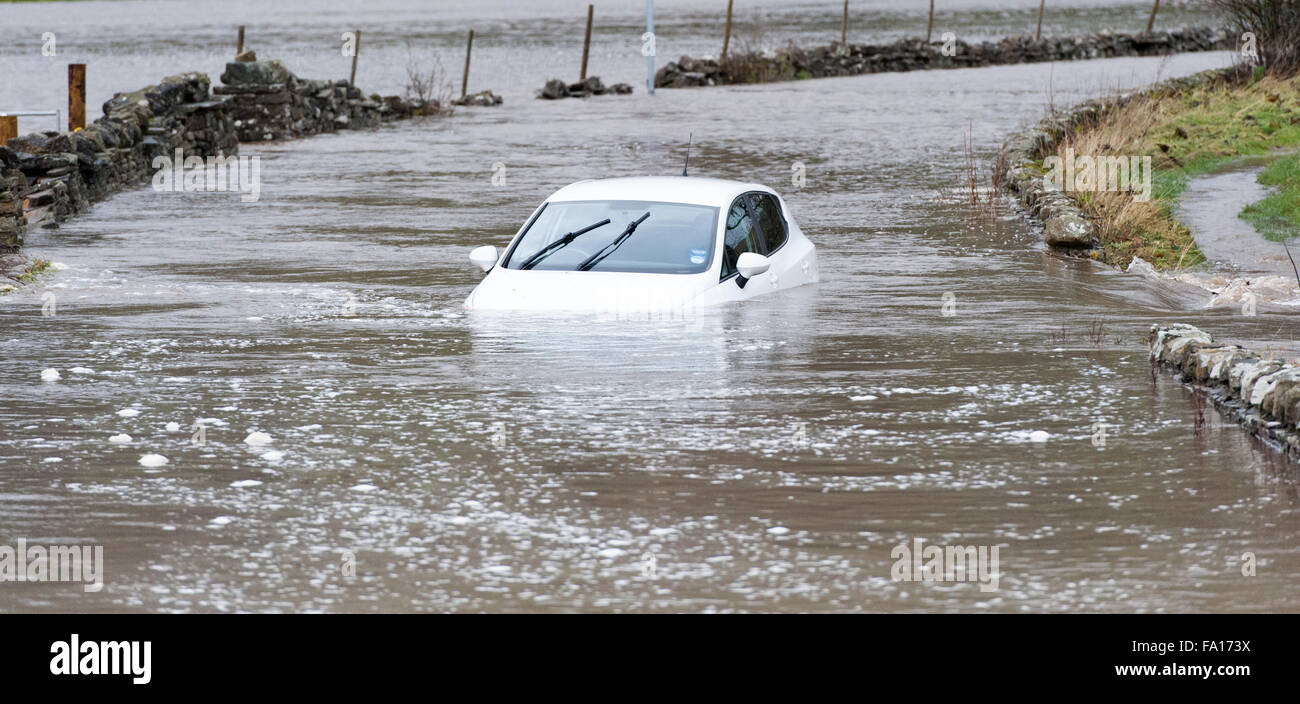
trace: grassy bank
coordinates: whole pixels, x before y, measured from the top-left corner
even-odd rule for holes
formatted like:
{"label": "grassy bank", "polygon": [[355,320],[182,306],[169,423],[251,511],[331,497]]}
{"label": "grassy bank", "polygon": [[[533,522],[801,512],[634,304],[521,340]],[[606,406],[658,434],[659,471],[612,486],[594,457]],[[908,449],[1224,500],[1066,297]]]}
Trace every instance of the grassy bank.
{"label": "grassy bank", "polygon": [[[1164,270],[1190,266],[1205,261],[1187,228],[1173,217],[1172,209],[1191,177],[1203,174],[1243,156],[1264,155],[1278,149],[1300,145],[1300,78],[1255,77],[1236,81],[1224,81],[1182,91],[1157,92],[1137,97],[1064,137],[1055,153],[1064,159],[1071,148],[1075,155],[1110,156],[1151,155],[1154,170],[1152,198],[1139,202],[1130,191],[1072,191],[1068,193],[1097,227],[1105,262],[1125,267],[1135,255]],[[1266,182],[1281,189],[1276,195],[1249,207],[1243,215],[1257,222],[1300,224],[1300,165],[1294,157],[1273,163],[1266,172]]]}
{"label": "grassy bank", "polygon": [[1276,241],[1295,237],[1300,231],[1300,154],[1293,154],[1270,164],[1259,176],[1259,182],[1264,185],[1274,187],[1275,192],[1261,201],[1246,206],[1240,216],[1252,223],[1265,238]]}

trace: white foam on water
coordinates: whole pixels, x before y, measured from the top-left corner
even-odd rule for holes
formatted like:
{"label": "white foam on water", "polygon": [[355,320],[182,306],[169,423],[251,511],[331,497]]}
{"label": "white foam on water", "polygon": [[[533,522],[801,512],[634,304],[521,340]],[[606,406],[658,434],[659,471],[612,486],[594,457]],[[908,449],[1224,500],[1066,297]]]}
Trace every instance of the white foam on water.
{"label": "white foam on water", "polygon": [[1125,271],[1160,281],[1181,283],[1197,287],[1212,295],[1204,307],[1213,308],[1228,306],[1237,307],[1249,302],[1293,306],[1300,305],[1300,290],[1294,277],[1265,273],[1260,273],[1243,277],[1234,277],[1219,273],[1188,272],[1172,273],[1159,272],[1150,264],[1135,256]]}
{"label": "white foam on water", "polygon": [[140,411],[136,409],[132,408],[126,408],[117,411],[116,414],[121,417],[128,418],[135,417],[140,415]]}
{"label": "white foam on water", "polygon": [[251,446],[262,446],[270,444],[274,439],[268,434],[260,431],[256,431],[249,434],[244,440],[245,443]]}
{"label": "white foam on water", "polygon": [[231,483],[230,486],[234,488],[243,488],[259,486],[263,484],[263,482],[257,480],[253,480],[242,480]]}
{"label": "white foam on water", "polygon": [[150,453],[141,456],[139,460],[139,464],[146,467],[157,467],[165,465],[169,463],[168,459],[162,455]]}
{"label": "white foam on water", "polygon": [[108,439],[110,443],[128,443],[132,441],[132,438],[129,434],[121,433],[110,436]]}
{"label": "white foam on water", "polygon": [[1005,434],[1006,441],[1012,443],[1022,443],[1026,442],[1045,443],[1050,437],[1050,433],[1042,430],[1027,431],[1025,430],[1017,430]]}

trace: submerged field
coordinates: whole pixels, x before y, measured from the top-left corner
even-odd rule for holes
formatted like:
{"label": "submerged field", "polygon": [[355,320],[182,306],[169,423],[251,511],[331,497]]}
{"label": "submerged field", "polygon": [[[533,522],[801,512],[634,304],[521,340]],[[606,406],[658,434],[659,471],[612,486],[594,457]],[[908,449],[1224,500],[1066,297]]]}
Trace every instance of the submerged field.
{"label": "submerged field", "polygon": [[[969,133],[974,159],[990,159],[1024,116],[1048,100],[1083,101],[1103,82],[1128,88],[1224,65],[1219,54],[1074,62],[1067,73],[1046,63],[879,75],[543,102],[530,94],[564,61],[578,71],[581,9],[560,0],[489,0],[435,11],[413,0],[374,0],[356,82],[386,94],[402,89],[405,38],[461,56],[467,27],[479,27],[469,88],[499,91],[504,106],[458,110],[454,118],[240,147],[263,161],[262,199],[245,204],[237,194],[126,190],[58,228],[29,231],[25,253],[54,263],[38,282],[0,298],[0,535],[105,547],[104,589],[31,582],[0,588],[0,612],[813,611],[1271,611],[1300,609],[1300,534],[1294,473],[1150,363],[1142,339],[1153,322],[1188,322],[1255,350],[1300,333],[1297,316],[1265,307],[1244,317],[1153,280],[1043,253],[1039,235],[1014,216],[972,223],[965,206],[935,199],[936,186],[962,182],[961,134]],[[481,244],[504,246],[547,194],[582,178],[681,173],[684,145],[694,133],[691,174],[760,181],[780,191],[818,250],[823,282],[678,322],[465,314],[460,305],[483,274],[465,256]],[[1,54],[15,69],[0,102],[45,106],[62,100],[73,50],[91,52],[90,104],[184,68],[219,73],[234,46],[230,24],[247,23],[255,50],[321,77],[348,75],[336,41],[356,12],[301,0],[245,5],[238,20],[181,2],[160,22],[150,3],[45,3],[44,13],[66,7],[67,58],[20,54],[47,22],[13,5]],[[921,538],[928,544],[1000,547],[1000,588],[892,580],[893,550]],[[662,5],[660,54],[717,52],[718,2],[685,0]],[[639,17],[610,15],[593,33],[592,65],[608,83],[643,78]],[[1150,5],[1081,0],[1044,23],[1045,34],[1144,24]],[[1032,24],[1039,3],[1023,0],[1005,14],[962,0],[963,13],[942,23],[960,36],[998,36]],[[823,4],[750,0],[801,43],[839,31]],[[903,23],[892,12],[870,27],[886,42]],[[1259,576],[1243,578],[1240,556],[1258,555]],[[905,27],[924,29],[924,8],[912,3]]]}

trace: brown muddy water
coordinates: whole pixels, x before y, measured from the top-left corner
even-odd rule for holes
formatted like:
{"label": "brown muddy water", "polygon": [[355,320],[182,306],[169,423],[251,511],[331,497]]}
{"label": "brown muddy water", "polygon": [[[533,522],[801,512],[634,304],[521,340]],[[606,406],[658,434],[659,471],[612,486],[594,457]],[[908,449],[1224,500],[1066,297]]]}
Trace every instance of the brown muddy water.
{"label": "brown muddy water", "polygon": [[[67,543],[105,546],[105,588],[93,594],[74,584],[0,583],[0,611],[1291,611],[1300,606],[1300,516],[1295,473],[1163,373],[1152,373],[1141,340],[1152,321],[1190,321],[1222,338],[1294,353],[1295,316],[1264,306],[1250,318],[1159,282],[1045,254],[1037,231],[1013,215],[981,224],[939,193],[961,181],[964,132],[987,159],[1013,129],[1040,117],[1045,105],[1226,63],[1224,54],[927,72],[547,102],[527,98],[550,75],[575,74],[581,2],[367,4],[377,38],[424,32],[454,65],[461,30],[474,23],[483,70],[471,83],[506,95],[502,109],[461,110],[451,119],[240,148],[262,159],[262,197],[138,190],[114,196],[58,230],[30,232],[27,253],[67,265],[36,287],[0,298],[0,545]],[[459,306],[479,278],[465,257],[471,246],[503,243],[548,192],[580,178],[676,172],[691,130],[696,174],[760,180],[782,191],[820,252],[823,283],[674,322],[466,315]],[[54,104],[64,62],[86,52],[95,100],[186,68],[218,72],[236,23],[250,24],[250,45],[310,77],[343,60],[324,49],[355,23],[355,9],[287,4],[126,3],[4,6],[1,103]],[[1000,589],[982,593],[974,583],[893,582],[891,549],[916,537],[933,544],[999,546]],[[719,27],[713,2],[658,2],[661,56],[707,51]],[[605,80],[639,82],[638,1],[619,6],[623,38],[600,28],[592,61]],[[1038,3],[968,1],[949,20],[960,35],[997,35],[1031,20]],[[1071,3],[1048,15],[1053,32],[1142,23],[1147,3]],[[756,2],[797,40],[828,34],[833,3]],[[364,38],[359,84],[386,93],[400,88],[401,68],[368,61]],[[873,4],[883,40],[924,18]],[[56,31],[68,59],[39,57],[40,32]],[[1256,555],[1257,577],[1241,576],[1245,552]],[[266,447],[243,443],[255,429],[274,438]],[[793,163],[806,165],[806,186],[791,185]],[[148,452],[171,460],[153,469],[137,463]],[[355,556],[355,577],[340,574],[345,550]],[[1095,423],[1109,425],[1105,445],[1093,444]],[[206,427],[203,445],[191,441],[195,421]],[[61,381],[42,382],[44,368],[61,369]]]}

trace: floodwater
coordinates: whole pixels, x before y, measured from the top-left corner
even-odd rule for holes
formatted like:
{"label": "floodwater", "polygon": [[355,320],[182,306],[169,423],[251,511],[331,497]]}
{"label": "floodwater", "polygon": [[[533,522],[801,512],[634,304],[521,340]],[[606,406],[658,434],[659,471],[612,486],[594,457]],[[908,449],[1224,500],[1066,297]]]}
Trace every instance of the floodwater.
{"label": "floodwater", "polygon": [[[527,97],[549,74],[575,73],[581,2],[447,4],[446,12],[368,3],[377,36],[424,31],[450,56],[470,21],[512,40],[474,53],[503,71],[471,82],[506,95],[503,108],[461,110],[448,119],[240,148],[262,159],[262,200],[242,204],[237,194],[125,192],[56,230],[32,231],[26,252],[67,266],[38,286],[0,300],[0,543],[104,545],[105,587],[91,594],[74,584],[0,583],[0,611],[1288,611],[1300,608],[1300,504],[1294,471],[1164,373],[1150,370],[1143,338],[1151,322],[1192,322],[1225,339],[1295,355],[1295,317],[1263,304],[1255,317],[1213,308],[1163,283],[1044,253],[1038,232],[1014,215],[981,219],[944,192],[961,182],[964,133],[987,161],[1011,130],[1040,116],[1047,105],[1225,64],[1225,54],[927,72],[547,102]],[[465,314],[459,305],[479,278],[465,256],[477,244],[502,244],[547,193],[579,178],[676,172],[688,131],[695,134],[694,173],[762,181],[782,191],[819,251],[822,283],[675,322]],[[17,39],[44,32],[39,17],[59,17],[55,32],[90,43],[92,94],[131,89],[186,67],[215,72],[232,24],[248,23],[253,46],[312,77],[327,59],[308,60],[307,37],[331,40],[360,13],[341,6],[305,12],[306,4],[185,5],[48,3],[3,8],[3,104],[34,96],[65,69],[19,53]],[[891,551],[917,537],[930,544],[998,547],[1000,579],[994,592],[969,582],[894,582]],[[713,2],[659,2],[661,54],[705,51],[719,27]],[[965,1],[949,20],[960,37],[1026,23],[1038,3]],[[1048,15],[1051,29],[1141,23],[1147,3],[1070,3]],[[797,38],[826,35],[835,2],[761,2]],[[400,89],[402,73],[363,61],[357,82],[384,93]],[[643,59],[637,52],[593,73],[633,83]],[[922,16],[872,5],[886,36]],[[636,51],[601,30],[594,57]],[[629,32],[641,3],[619,6]],[[791,184],[795,161],[806,166],[806,185]],[[169,458],[160,468],[138,464],[145,453]],[[244,443],[253,430],[272,436],[268,446]],[[1242,576],[1243,554],[1253,554],[1256,576]],[[100,20],[131,33],[101,32]]]}
{"label": "floodwater", "polygon": [[1131,269],[1185,291],[1190,297],[1207,299],[1207,307],[1229,306],[1246,312],[1261,302],[1294,310],[1300,303],[1299,276],[1292,261],[1293,256],[1281,242],[1268,240],[1249,222],[1238,217],[1243,208],[1268,196],[1274,190],[1258,183],[1258,175],[1275,155],[1237,160],[1214,171],[1191,179],[1175,207],[1176,217],[1187,226],[1208,261],[1192,269],[1172,274],[1155,272],[1148,264],[1135,262]]}
{"label": "floodwater", "polygon": [[1262,159],[1249,159],[1191,180],[1179,200],[1178,216],[1189,228],[1213,269],[1217,272],[1248,274],[1255,273],[1292,274],[1292,266],[1281,243],[1265,239],[1250,222],[1239,217],[1242,207],[1268,197],[1272,189],[1257,182],[1258,176],[1267,163]]}

